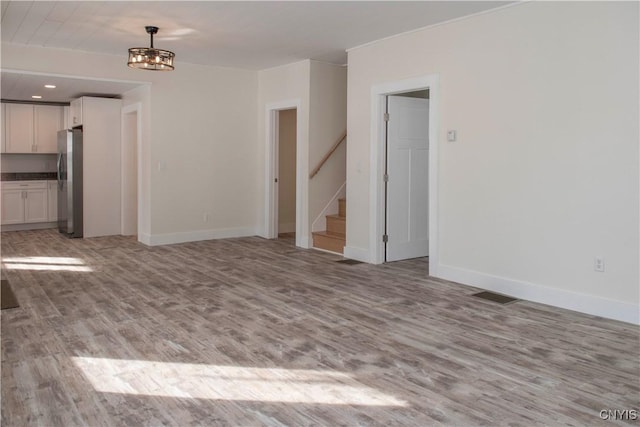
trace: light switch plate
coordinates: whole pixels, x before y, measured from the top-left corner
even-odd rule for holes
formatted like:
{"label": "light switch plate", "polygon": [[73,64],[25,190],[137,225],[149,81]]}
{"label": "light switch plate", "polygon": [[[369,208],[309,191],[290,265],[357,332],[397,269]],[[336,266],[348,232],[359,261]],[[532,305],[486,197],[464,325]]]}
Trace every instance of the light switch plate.
{"label": "light switch plate", "polygon": [[447,141],[451,142],[455,142],[456,140],[457,134],[456,130],[448,130],[447,133]]}

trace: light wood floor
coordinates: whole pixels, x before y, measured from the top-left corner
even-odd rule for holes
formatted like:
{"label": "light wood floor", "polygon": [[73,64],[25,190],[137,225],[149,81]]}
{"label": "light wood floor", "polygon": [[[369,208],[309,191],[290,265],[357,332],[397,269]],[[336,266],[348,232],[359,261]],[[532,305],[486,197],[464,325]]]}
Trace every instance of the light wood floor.
{"label": "light wood floor", "polygon": [[116,237],[73,240],[62,238],[54,230],[2,233],[3,276],[9,279],[21,308],[1,311],[2,355],[2,426],[266,425],[270,426],[339,425],[621,425],[625,423],[600,420],[600,410],[638,410],[640,400],[639,327],[527,302],[502,306],[470,296],[476,289],[427,277],[426,258],[380,265],[341,265],[336,255],[294,248],[291,239],[242,238],[147,248],[131,238]]}

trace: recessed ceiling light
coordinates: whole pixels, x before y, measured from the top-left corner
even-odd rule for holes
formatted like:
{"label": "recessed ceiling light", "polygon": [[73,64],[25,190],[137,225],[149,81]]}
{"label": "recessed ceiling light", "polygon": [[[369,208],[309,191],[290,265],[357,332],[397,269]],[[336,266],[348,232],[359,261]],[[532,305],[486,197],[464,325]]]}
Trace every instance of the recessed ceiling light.
{"label": "recessed ceiling light", "polygon": [[47,88],[51,89],[56,88],[56,85],[48,84],[44,85],[45,88]]}
{"label": "recessed ceiling light", "polygon": [[32,95],[31,97],[34,99],[40,99],[43,97],[39,95]]}

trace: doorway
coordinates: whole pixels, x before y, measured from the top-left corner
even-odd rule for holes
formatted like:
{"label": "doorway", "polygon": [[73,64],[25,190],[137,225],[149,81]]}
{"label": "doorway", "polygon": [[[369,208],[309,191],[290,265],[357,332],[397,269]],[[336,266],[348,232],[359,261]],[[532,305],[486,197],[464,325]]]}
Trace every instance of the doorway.
{"label": "doorway", "polygon": [[265,181],[264,230],[262,236],[269,239],[274,239],[278,237],[279,219],[279,185],[278,181],[279,171],[279,153],[280,111],[287,110],[295,111],[295,125],[295,245],[304,248],[310,248],[308,209],[308,190],[309,184],[308,175],[309,171],[308,158],[308,137],[303,135],[301,128],[305,127],[304,114],[301,110],[301,99],[295,99],[266,104],[265,117],[266,144],[265,157]]}
{"label": "doorway", "polygon": [[125,236],[138,236],[139,228],[139,171],[141,128],[141,104],[135,104],[122,108],[122,134],[121,157],[121,234]]}
{"label": "doorway", "polygon": [[295,240],[296,222],[296,151],[297,109],[278,110],[278,142],[277,146],[278,158],[278,173],[276,178],[278,199],[278,223],[277,232],[278,238]]}
{"label": "doorway", "polygon": [[[434,74],[374,85],[371,90],[371,163],[370,186],[371,190],[370,211],[369,261],[377,264],[387,262],[387,245],[394,237],[388,233],[387,208],[387,190],[394,191],[392,187],[388,189],[385,181],[387,169],[387,123],[385,119],[388,98],[397,95],[406,95],[402,98],[414,97],[421,98],[428,94],[428,109],[422,113],[423,126],[427,122],[426,131],[428,138],[426,157],[423,155],[419,163],[423,165],[421,177],[416,177],[422,184],[422,189],[416,193],[419,203],[423,204],[420,216],[426,216],[421,224],[423,233],[427,232],[426,252],[429,257],[429,275],[437,275],[438,263],[438,181],[438,143],[439,76]],[[397,222],[407,226],[408,220]],[[413,190],[409,188],[408,194],[412,194]],[[391,200],[392,204],[394,194],[390,194]],[[422,242],[423,249],[426,242]],[[424,133],[424,127],[420,134]]]}
{"label": "doorway", "polygon": [[385,160],[385,232],[383,242],[385,246],[385,262],[395,261],[428,256],[429,231],[428,226],[428,212],[429,124],[429,90],[422,90],[387,96],[385,120],[386,125]]}

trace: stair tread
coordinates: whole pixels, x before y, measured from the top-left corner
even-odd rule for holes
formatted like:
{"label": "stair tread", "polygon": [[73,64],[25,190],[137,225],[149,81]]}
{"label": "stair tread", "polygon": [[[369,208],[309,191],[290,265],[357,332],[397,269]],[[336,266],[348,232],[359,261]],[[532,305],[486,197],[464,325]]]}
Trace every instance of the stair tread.
{"label": "stair tread", "polygon": [[331,238],[344,240],[346,237],[346,235],[341,233],[337,233],[329,231],[319,231],[311,233],[315,236],[322,236]]}
{"label": "stair tread", "polygon": [[333,214],[329,215],[326,215],[327,218],[331,218],[344,221],[346,220],[346,217],[338,214]]}
{"label": "stair tread", "polygon": [[318,232],[313,232],[313,247],[316,248],[325,250],[336,253],[342,254],[346,241],[346,237],[344,234],[340,234],[332,232],[324,231],[320,231]]}

